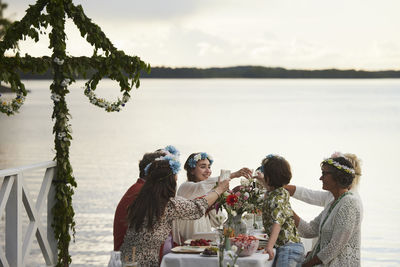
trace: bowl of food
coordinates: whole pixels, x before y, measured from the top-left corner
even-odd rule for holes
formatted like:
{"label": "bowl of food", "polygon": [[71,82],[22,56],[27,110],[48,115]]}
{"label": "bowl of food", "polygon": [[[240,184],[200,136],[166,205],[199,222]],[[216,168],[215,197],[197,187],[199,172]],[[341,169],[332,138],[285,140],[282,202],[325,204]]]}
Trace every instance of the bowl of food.
{"label": "bowl of food", "polygon": [[203,252],[199,254],[201,255],[199,256],[209,257],[213,257],[217,256],[218,252],[218,248],[216,247],[211,247],[213,246],[205,248]]}
{"label": "bowl of food", "polygon": [[239,257],[243,257],[252,255],[253,253],[257,251],[259,245],[259,241],[255,236],[239,234],[238,236],[231,238],[231,245],[235,245],[238,249],[237,251]]}

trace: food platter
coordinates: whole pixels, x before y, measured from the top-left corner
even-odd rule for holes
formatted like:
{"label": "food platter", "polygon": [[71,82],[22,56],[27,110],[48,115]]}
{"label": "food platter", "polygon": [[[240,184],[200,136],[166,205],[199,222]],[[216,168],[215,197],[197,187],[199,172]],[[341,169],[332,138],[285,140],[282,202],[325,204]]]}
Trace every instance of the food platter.
{"label": "food platter", "polygon": [[268,239],[268,235],[266,234],[259,233],[261,234],[255,234],[254,236],[261,241],[267,241]]}
{"label": "food platter", "polygon": [[[188,246],[195,246],[191,243],[194,242],[201,242],[200,240],[204,240],[202,242],[206,242],[202,244],[206,244],[206,246],[211,246],[216,245],[216,242],[211,240],[199,239],[189,239],[185,241],[184,240],[184,244]],[[205,245],[201,245],[201,243],[194,245],[197,246],[203,246]]]}
{"label": "food platter", "polygon": [[171,249],[171,251],[175,253],[186,253],[195,254],[203,252],[205,248],[209,247],[207,246],[178,246]]}

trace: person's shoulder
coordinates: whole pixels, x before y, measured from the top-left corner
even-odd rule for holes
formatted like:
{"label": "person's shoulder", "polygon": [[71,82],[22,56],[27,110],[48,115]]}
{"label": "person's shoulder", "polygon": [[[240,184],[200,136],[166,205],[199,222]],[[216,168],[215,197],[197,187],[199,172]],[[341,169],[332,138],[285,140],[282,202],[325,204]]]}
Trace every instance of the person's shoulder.
{"label": "person's shoulder", "polygon": [[282,187],[279,187],[272,191],[270,191],[270,197],[282,199],[289,199],[290,196],[288,191]]}
{"label": "person's shoulder", "polygon": [[177,206],[178,206],[188,201],[188,200],[183,197],[179,196],[174,196],[176,197],[171,197],[169,200],[168,205]]}
{"label": "person's shoulder", "polygon": [[186,181],[184,182],[179,186],[178,191],[189,187],[196,184],[195,182],[190,181]]}
{"label": "person's shoulder", "polygon": [[361,202],[359,197],[355,194],[351,192],[344,197],[343,198],[341,202],[342,202],[342,205],[353,209],[360,209],[361,207]]}

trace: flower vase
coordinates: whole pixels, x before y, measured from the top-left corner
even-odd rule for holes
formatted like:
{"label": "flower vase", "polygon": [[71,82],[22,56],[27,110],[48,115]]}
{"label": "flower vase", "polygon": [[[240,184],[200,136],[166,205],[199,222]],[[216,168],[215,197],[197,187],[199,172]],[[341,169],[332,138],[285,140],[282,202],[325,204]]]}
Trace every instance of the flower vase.
{"label": "flower vase", "polygon": [[[246,234],[247,230],[247,226],[245,222],[242,219],[242,214],[238,214],[235,216],[229,216],[228,219],[225,224],[224,227],[225,236],[227,236],[227,235],[231,237],[237,236],[240,234]],[[227,231],[230,234],[226,234]]]}
{"label": "flower vase", "polygon": [[253,229],[258,229],[258,225],[256,221],[256,216],[257,216],[254,212],[253,217]]}
{"label": "flower vase", "polygon": [[247,230],[247,226],[245,222],[242,219],[242,214],[238,214],[232,218],[232,224],[234,231],[234,235],[237,236],[240,234],[246,234]]}

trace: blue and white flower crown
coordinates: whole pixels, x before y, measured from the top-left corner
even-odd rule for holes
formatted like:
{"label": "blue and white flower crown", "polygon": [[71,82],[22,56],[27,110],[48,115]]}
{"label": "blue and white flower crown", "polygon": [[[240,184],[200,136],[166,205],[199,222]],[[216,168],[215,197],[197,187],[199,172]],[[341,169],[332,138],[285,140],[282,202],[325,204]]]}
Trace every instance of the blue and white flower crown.
{"label": "blue and white flower crown", "polygon": [[204,152],[201,152],[196,154],[191,158],[189,159],[188,163],[189,167],[194,168],[196,167],[197,162],[201,160],[208,159],[210,163],[211,166],[213,162],[213,158],[208,154]]}
{"label": "blue and white flower crown", "polygon": [[[340,170],[342,170],[350,174],[355,174],[355,170],[354,169],[347,166],[343,165],[336,161],[335,162],[335,158],[331,158],[324,159],[322,163],[326,163]],[[348,159],[346,157],[342,156],[341,157]]]}
{"label": "blue and white flower crown", "polygon": [[170,169],[171,169],[173,174],[177,174],[180,171],[181,165],[178,158],[174,155],[170,154],[166,154],[168,155],[157,158],[152,162],[147,165],[144,170],[146,176],[147,174],[148,176],[149,169],[151,165],[154,161],[160,161],[165,160],[169,162]]}
{"label": "blue and white flower crown", "polygon": [[162,150],[166,152],[166,154],[171,154],[177,156],[175,157],[179,157],[180,156],[180,152],[173,146],[171,145],[169,145],[167,146]]}

